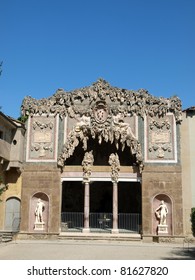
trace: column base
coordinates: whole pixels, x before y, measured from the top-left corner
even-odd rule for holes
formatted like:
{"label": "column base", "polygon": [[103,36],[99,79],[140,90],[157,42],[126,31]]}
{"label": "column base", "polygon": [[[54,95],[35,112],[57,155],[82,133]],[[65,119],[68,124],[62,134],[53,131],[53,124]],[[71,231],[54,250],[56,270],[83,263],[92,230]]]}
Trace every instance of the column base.
{"label": "column base", "polygon": [[83,228],[82,231],[84,233],[90,233],[90,228]]}
{"label": "column base", "polygon": [[118,234],[119,233],[119,229],[112,229],[111,232],[113,234]]}

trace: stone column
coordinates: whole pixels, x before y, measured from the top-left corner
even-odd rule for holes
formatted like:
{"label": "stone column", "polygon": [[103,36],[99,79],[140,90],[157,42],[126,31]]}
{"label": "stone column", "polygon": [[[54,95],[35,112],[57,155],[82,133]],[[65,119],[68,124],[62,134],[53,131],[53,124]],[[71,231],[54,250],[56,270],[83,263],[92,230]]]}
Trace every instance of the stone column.
{"label": "stone column", "polygon": [[115,180],[113,183],[113,224],[112,233],[117,233],[119,232],[118,227],[118,184]]}
{"label": "stone column", "polygon": [[85,183],[84,196],[84,225],[83,232],[90,232],[89,224],[89,220],[90,206],[90,186],[89,182],[85,182],[84,185]]}
{"label": "stone column", "polygon": [[119,159],[118,154],[116,154],[112,153],[109,158],[109,163],[111,166],[111,179],[113,183],[113,224],[112,233],[117,233],[119,232],[118,227],[118,182],[120,167],[120,163]]}
{"label": "stone column", "polygon": [[90,205],[90,181],[91,171],[94,160],[92,151],[85,153],[82,163],[83,169],[83,182],[85,187],[84,194],[84,225],[83,232],[90,232],[89,223]]}

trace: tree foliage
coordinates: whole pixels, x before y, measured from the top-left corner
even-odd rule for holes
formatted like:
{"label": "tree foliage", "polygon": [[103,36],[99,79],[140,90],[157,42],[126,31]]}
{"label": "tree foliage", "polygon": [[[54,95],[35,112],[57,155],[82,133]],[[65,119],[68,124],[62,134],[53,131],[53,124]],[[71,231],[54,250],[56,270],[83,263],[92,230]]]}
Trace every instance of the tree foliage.
{"label": "tree foliage", "polygon": [[194,237],[195,235],[195,207],[191,209],[191,217],[192,231]]}

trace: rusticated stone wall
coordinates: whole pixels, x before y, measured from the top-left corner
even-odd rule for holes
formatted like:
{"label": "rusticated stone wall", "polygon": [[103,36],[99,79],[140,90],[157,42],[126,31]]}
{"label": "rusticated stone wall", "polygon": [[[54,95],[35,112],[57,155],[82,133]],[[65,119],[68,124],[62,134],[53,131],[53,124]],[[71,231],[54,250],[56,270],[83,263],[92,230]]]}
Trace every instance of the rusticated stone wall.
{"label": "rusticated stone wall", "polygon": [[48,197],[49,205],[49,209],[47,209],[48,214],[47,217],[48,220],[44,222],[46,224],[44,232],[53,233],[58,233],[60,225],[59,226],[60,218],[61,208],[61,203],[60,198],[61,200],[60,190],[61,192],[60,174],[59,170],[56,166],[56,164],[31,164],[33,163],[24,165],[24,170],[22,174],[22,190],[21,213],[21,221],[20,232],[32,232],[32,221],[34,214],[34,210],[31,206],[33,196],[37,193],[41,193]]}

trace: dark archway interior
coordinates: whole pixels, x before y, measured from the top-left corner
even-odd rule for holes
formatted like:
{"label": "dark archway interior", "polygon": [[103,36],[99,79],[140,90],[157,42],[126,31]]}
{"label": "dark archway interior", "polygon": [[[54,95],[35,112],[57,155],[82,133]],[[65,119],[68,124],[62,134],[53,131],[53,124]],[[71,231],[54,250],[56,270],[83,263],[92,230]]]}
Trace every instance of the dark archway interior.
{"label": "dark archway interior", "polygon": [[93,182],[90,187],[90,212],[95,213],[112,213],[112,182]]}
{"label": "dark archway interior", "polygon": [[[141,184],[137,182],[118,182],[118,213],[141,213]],[[92,182],[90,185],[90,213],[112,213],[112,182]],[[84,212],[84,185],[80,182],[63,182],[62,195],[62,212]]]}
{"label": "dark archway interior", "polygon": [[[98,139],[95,139],[89,138],[88,142],[87,151],[93,151],[94,159],[94,165],[99,166],[108,166],[109,157],[111,153],[116,153],[118,154],[121,166],[131,166],[136,165],[136,160],[135,155],[131,155],[130,147],[125,146],[124,150],[122,152],[122,148],[120,143],[118,148],[117,150],[115,143],[106,142],[102,140],[101,144],[98,143]],[[78,146],[75,149],[74,153],[71,157],[66,160],[65,164],[68,165],[81,165],[85,152],[83,148],[83,144],[80,142]]]}
{"label": "dark archway interior", "polygon": [[84,185],[80,182],[75,181],[73,182],[69,181],[71,182],[63,182],[62,187],[62,202],[61,211],[64,212],[83,212],[84,210]]}
{"label": "dark archway interior", "polygon": [[138,182],[119,182],[118,185],[118,212],[121,213],[137,213],[141,214],[141,204],[142,206],[141,199],[141,184]]}

